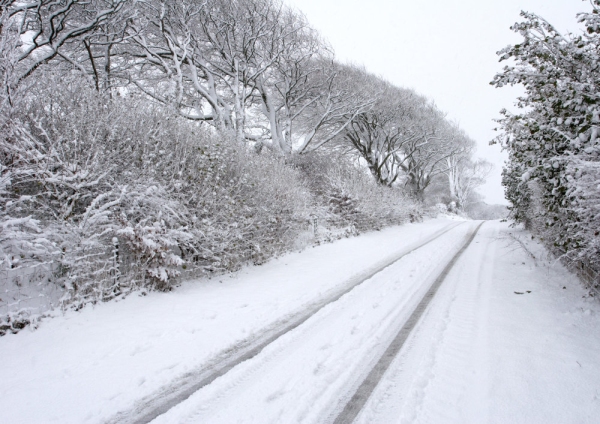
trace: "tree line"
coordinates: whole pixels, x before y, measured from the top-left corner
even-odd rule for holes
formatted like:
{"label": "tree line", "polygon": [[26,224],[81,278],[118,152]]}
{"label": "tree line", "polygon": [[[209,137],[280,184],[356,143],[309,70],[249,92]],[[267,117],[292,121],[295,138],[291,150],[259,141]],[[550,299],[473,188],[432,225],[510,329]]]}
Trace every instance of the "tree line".
{"label": "tree line", "polygon": [[475,142],[429,100],[411,90],[398,87],[358,66],[338,63],[331,48],[299,13],[277,0],[34,0],[28,1],[0,0],[0,146],[3,267],[46,266],[65,290],[64,302],[85,302],[114,297],[131,287],[169,288],[181,269],[192,268],[213,272],[234,269],[248,260],[258,262],[295,246],[309,216],[321,216],[331,229],[354,232],[417,218],[425,203],[453,202],[463,209],[478,198],[474,189],[482,183],[490,164],[473,159]]}

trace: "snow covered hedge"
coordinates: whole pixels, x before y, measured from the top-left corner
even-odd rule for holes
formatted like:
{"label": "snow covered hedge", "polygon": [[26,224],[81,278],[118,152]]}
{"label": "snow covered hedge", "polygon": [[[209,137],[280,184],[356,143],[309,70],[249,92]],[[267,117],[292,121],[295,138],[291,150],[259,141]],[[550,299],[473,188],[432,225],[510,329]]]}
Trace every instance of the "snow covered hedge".
{"label": "snow covered hedge", "polygon": [[422,217],[422,207],[403,191],[398,189],[394,189],[377,184],[373,184],[373,180],[367,169],[359,166],[347,156],[332,152],[314,152],[309,155],[304,155],[293,158],[293,164],[302,174],[304,182],[314,196],[314,213],[326,227],[345,229],[355,234],[409,221],[419,221]]}
{"label": "snow covered hedge", "polygon": [[[525,93],[518,101],[519,114],[503,110],[499,122],[503,132],[497,139],[509,153],[509,159],[502,176],[513,219],[524,224],[538,234],[550,248],[567,260],[591,269],[600,270],[600,166],[600,100],[597,94],[600,89],[600,80],[598,71],[600,43],[600,1],[592,0],[592,11],[578,14],[578,20],[584,27],[580,34],[562,34],[550,23],[535,14],[522,12],[523,22],[514,25],[512,29],[523,37],[523,42],[506,48],[500,52],[501,60],[515,61],[496,76],[492,84],[498,87],[520,84],[525,88]],[[600,285],[597,279],[593,284]]]}
{"label": "snow covered hedge", "polygon": [[[266,150],[259,154],[238,140],[172,114],[132,96],[103,97],[74,78],[66,83],[48,72],[45,83],[36,85],[28,98],[10,120],[5,120],[0,139],[1,166],[0,267],[7,272],[3,292],[3,331],[14,329],[31,319],[27,311],[48,309],[55,306],[80,308],[86,304],[105,301],[139,288],[169,290],[183,271],[187,275],[232,271],[247,263],[259,264],[273,256],[297,247],[299,235],[307,233],[311,216],[321,215],[327,232],[346,235],[418,218],[418,207],[398,191],[375,185],[365,173],[342,157],[309,155],[291,162]],[[35,276],[27,272],[37,268]]]}
{"label": "snow covered hedge", "polygon": [[[108,101],[75,81],[56,90],[50,85],[38,88],[39,92],[2,129],[0,144],[2,162],[0,236],[2,251],[0,266],[8,270],[27,269],[51,263],[51,272],[43,277],[65,290],[58,304],[78,307],[90,302],[109,299],[139,287],[168,290],[182,269],[213,272],[232,270],[249,261],[259,263],[273,255],[289,249],[299,228],[304,228],[308,197],[295,172],[278,158],[265,154],[257,155],[229,137],[215,135],[193,123],[130,99],[118,97]],[[10,284],[19,285],[17,275]]]}

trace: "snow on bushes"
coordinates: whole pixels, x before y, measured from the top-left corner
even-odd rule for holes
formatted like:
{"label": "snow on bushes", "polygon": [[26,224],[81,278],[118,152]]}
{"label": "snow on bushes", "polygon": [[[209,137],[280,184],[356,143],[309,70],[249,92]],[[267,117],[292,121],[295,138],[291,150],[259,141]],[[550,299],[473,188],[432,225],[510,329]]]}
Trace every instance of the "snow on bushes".
{"label": "snow on bushes", "polygon": [[373,179],[366,168],[359,166],[354,158],[332,152],[314,152],[309,155],[298,156],[293,159],[294,166],[301,171],[305,182],[315,197],[315,214],[332,229],[343,229],[349,234],[355,234],[405,222],[418,220],[422,218],[421,206],[408,196],[399,187],[388,187],[373,183]]}
{"label": "snow on bushes", "polygon": [[564,35],[543,18],[531,13],[522,12],[523,22],[515,24],[512,29],[523,37],[522,43],[507,47],[498,53],[502,60],[514,60],[514,65],[506,66],[503,72],[496,75],[492,83],[497,87],[520,84],[525,88],[525,95],[519,98],[517,114],[504,110],[499,121],[502,133],[497,139],[510,154],[503,175],[503,181],[508,199],[511,203],[511,217],[540,235],[552,250],[570,259],[592,264],[596,269],[600,269],[598,205],[599,178],[598,165],[600,157],[599,139],[600,103],[596,94],[600,85],[598,77],[598,49],[600,45],[600,1],[592,0],[592,11],[578,14],[577,19],[584,27],[581,33]]}
{"label": "snow on bushes", "polygon": [[[36,100],[26,104],[3,130],[0,145],[2,160],[0,241],[2,249],[1,267],[13,275],[4,282],[3,311],[5,331],[32,320],[32,312],[58,306],[80,308],[87,304],[109,300],[137,289],[170,290],[182,272],[188,275],[232,271],[247,263],[260,264],[274,255],[296,248],[299,235],[307,231],[310,216],[319,216],[326,230],[317,242],[419,218],[418,208],[397,189],[375,185],[366,171],[338,154],[315,153],[286,159],[266,150],[259,155],[248,145],[125,95],[107,99],[73,81],[57,89],[50,74],[45,85],[37,85]],[[42,285],[56,287],[43,306],[34,298]],[[29,269],[41,269],[31,281],[23,281]],[[29,283],[32,289],[26,293],[17,288]]]}
{"label": "snow on bushes", "polygon": [[[162,290],[169,290],[181,271],[218,272],[235,270],[248,261],[259,263],[290,248],[299,229],[305,227],[309,198],[295,171],[267,153],[258,155],[230,137],[214,134],[196,124],[126,98],[105,99],[74,82],[61,90],[54,90],[51,81],[24,110],[3,129],[0,144],[2,159],[0,243],[2,247],[1,268],[11,270],[15,277],[4,282],[3,305],[7,312],[27,303],[12,295],[20,283],[19,271],[50,264],[43,277],[46,283],[59,286],[63,294],[49,306],[75,307],[115,297],[141,287]],[[34,298],[28,306],[37,308]]]}

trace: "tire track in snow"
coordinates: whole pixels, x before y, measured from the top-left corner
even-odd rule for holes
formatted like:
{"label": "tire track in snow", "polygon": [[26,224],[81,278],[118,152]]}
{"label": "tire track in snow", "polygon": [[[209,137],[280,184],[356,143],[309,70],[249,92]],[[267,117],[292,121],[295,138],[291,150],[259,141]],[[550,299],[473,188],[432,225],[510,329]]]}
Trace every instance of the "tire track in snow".
{"label": "tire track in snow", "polygon": [[[188,399],[156,419],[156,424],[193,423],[299,423],[314,424],[324,422],[338,403],[341,395],[350,391],[349,387],[356,387],[376,362],[440,272],[462,246],[465,236],[471,233],[474,226],[454,230],[425,248],[416,251],[357,287],[335,302],[329,304],[303,324],[266,347],[255,357],[238,365],[225,375],[195,393]],[[440,259],[432,264],[431,258]]]}
{"label": "tire track in snow", "polygon": [[396,336],[379,360],[375,365],[339,414],[334,421],[335,424],[345,424],[353,422],[369,399],[372,393],[402,347],[425,311],[442,283],[455,264],[469,246],[483,223],[482,221],[468,237],[464,244],[439,275]]}
{"label": "tire track in snow", "polygon": [[118,413],[109,423],[126,423],[143,424],[148,423],[190,397],[194,393],[228,372],[239,364],[256,356],[266,347],[281,337],[299,326],[328,305],[337,301],[344,295],[409,254],[427,245],[465,222],[461,222],[441,229],[423,240],[408,247],[350,279],[341,289],[330,296],[311,305],[299,314],[291,317],[282,322],[278,322],[265,331],[262,336],[251,340],[247,340],[227,350],[215,362],[196,371],[187,374],[156,394],[141,400],[133,410]]}
{"label": "tire track in snow", "polygon": [[[485,364],[481,364],[481,351],[485,348],[487,336],[484,323],[487,319],[485,303],[489,300],[489,282],[492,278],[493,263],[485,262],[486,257],[494,258],[497,244],[488,242],[496,237],[496,232],[488,235],[477,253],[468,257],[469,261],[462,261],[460,269],[456,269],[448,292],[453,293],[451,302],[443,305],[443,322],[436,331],[435,344],[428,355],[430,365],[424,368],[428,370],[412,393],[418,398],[413,408],[408,408],[406,415],[403,411],[401,422],[411,423],[418,422],[474,422],[485,415],[486,403],[485,385],[480,380],[485,376],[474,372],[464,373],[470,369],[485,369]],[[465,398],[478,399],[477,403],[465,402]],[[480,264],[476,268],[471,266],[475,263]],[[464,406],[457,409],[457,405]],[[480,392],[474,396],[475,391]]]}

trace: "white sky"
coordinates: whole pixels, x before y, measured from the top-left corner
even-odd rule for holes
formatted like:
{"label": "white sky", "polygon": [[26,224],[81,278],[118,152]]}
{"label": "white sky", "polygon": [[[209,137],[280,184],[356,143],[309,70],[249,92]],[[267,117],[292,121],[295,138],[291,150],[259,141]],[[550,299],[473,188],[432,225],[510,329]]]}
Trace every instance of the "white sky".
{"label": "white sky", "polygon": [[488,146],[489,141],[495,137],[493,118],[498,118],[500,109],[511,108],[519,91],[511,88],[496,89],[489,85],[495,73],[502,69],[503,64],[498,63],[496,52],[507,45],[519,42],[520,38],[508,28],[521,19],[519,15],[521,10],[537,13],[553,24],[561,31],[578,31],[575,15],[579,12],[592,10],[587,1],[577,0],[383,0],[283,0],[288,4],[302,11],[310,22],[333,47],[339,60],[365,65],[368,70],[400,86],[412,88],[434,100],[440,109],[448,113],[448,118],[459,123],[478,144],[477,155],[495,163],[495,169],[485,185],[480,190],[488,203],[505,203],[500,174],[505,155],[498,146]]}

